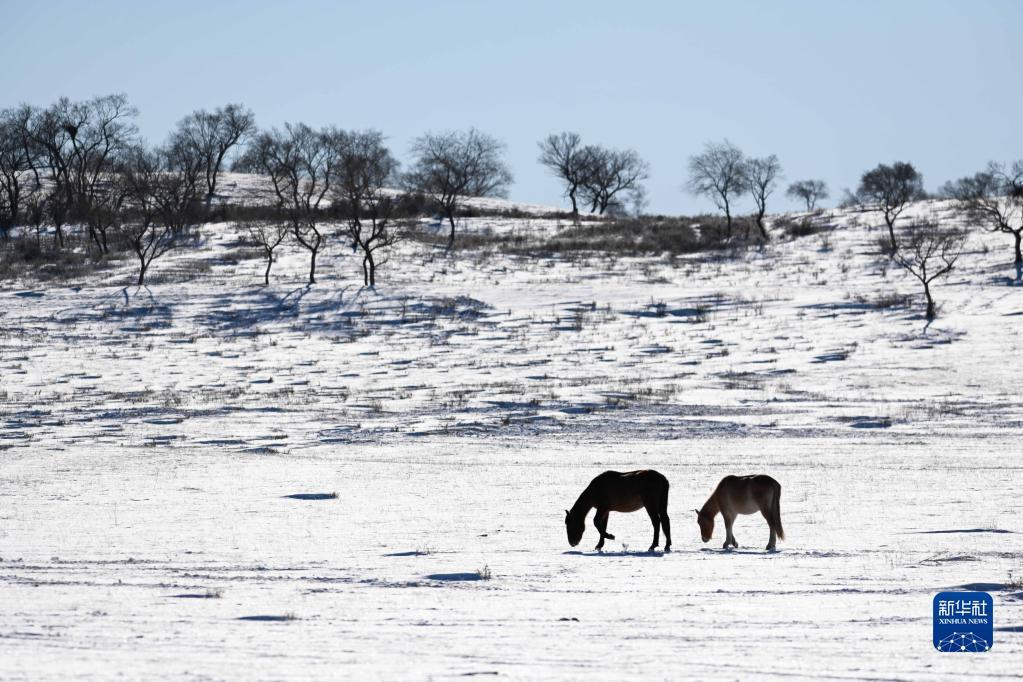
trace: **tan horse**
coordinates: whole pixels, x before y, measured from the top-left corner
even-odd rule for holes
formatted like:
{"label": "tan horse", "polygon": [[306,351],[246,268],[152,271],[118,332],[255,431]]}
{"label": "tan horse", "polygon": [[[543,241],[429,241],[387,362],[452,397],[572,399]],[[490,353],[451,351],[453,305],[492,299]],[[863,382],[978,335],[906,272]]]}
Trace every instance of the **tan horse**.
{"label": "tan horse", "polygon": [[780,516],[780,500],[781,486],[776,480],[766,475],[736,476],[729,475],[722,479],[702,509],[696,510],[703,542],[708,542],[712,537],[716,515],[720,512],[724,520],[726,530],[725,549],[731,546],[738,548],[732,529],[735,518],[740,514],[754,514],[759,510],[767,521],[770,528],[770,535],[767,550],[775,550],[776,538],[785,539]]}
{"label": "tan horse", "polygon": [[566,510],[566,526],[569,544],[574,547],[579,543],[584,532],[586,516],[593,507],[597,509],[593,522],[600,536],[596,549],[601,551],[605,539],[615,539],[607,530],[609,512],[633,512],[645,507],[654,528],[653,542],[648,551],[653,551],[659,544],[659,528],[663,527],[666,542],[664,552],[671,551],[670,522],[667,512],[669,481],[661,474],[653,470],[641,470],[629,472],[607,471],[595,477],[579,497],[570,511]]}

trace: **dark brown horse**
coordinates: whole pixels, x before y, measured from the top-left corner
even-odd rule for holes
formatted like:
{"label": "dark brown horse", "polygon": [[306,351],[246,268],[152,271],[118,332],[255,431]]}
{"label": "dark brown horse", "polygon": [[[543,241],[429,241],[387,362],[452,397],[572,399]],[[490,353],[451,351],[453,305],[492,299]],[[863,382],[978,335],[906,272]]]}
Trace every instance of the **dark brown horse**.
{"label": "dark brown horse", "polygon": [[601,551],[605,539],[615,540],[614,536],[606,532],[610,512],[633,512],[645,507],[654,528],[653,542],[648,551],[653,551],[659,544],[660,530],[663,526],[666,542],[664,551],[669,552],[671,547],[670,522],[667,512],[669,481],[661,474],[653,470],[640,470],[629,472],[606,471],[594,478],[580,496],[570,511],[566,510],[566,525],[569,544],[574,547],[579,543],[584,532],[586,516],[593,507],[597,510],[593,522],[600,536],[596,549]]}
{"label": "dark brown horse", "polygon": [[776,480],[766,475],[737,476],[731,475],[722,479],[702,509],[696,510],[703,542],[709,542],[713,533],[715,516],[720,512],[724,520],[726,530],[725,549],[739,546],[734,537],[732,530],[733,522],[738,514],[752,514],[760,511],[769,525],[770,531],[768,550],[775,550],[776,538],[785,539],[780,516],[780,500],[781,486]]}

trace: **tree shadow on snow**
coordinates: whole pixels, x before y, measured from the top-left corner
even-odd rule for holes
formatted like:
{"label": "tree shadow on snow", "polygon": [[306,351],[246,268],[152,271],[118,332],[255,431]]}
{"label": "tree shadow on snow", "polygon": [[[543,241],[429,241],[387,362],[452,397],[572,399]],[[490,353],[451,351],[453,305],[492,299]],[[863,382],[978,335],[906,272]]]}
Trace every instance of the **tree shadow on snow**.
{"label": "tree shadow on snow", "polygon": [[994,583],[979,582],[975,583],[970,583],[958,586],[957,589],[969,591],[983,591],[987,592],[1000,591],[1007,589],[1007,585],[1000,583]]}
{"label": "tree shadow on snow", "polygon": [[338,494],[334,492],[329,493],[296,493],[282,496],[282,498],[308,501],[323,500],[334,500],[338,498]]}
{"label": "tree shadow on snow", "polygon": [[455,573],[438,573],[426,575],[425,579],[450,582],[469,581],[479,581],[484,579],[478,572],[457,572]]}

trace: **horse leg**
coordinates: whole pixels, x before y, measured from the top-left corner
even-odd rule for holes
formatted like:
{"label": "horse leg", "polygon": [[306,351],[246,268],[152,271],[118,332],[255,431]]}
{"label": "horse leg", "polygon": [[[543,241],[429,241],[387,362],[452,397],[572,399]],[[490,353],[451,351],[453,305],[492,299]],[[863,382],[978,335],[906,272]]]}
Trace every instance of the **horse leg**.
{"label": "horse leg", "polygon": [[660,521],[664,531],[665,539],[665,544],[664,551],[669,552],[671,548],[670,521],[666,512],[662,510],[659,514]]}
{"label": "horse leg", "polygon": [[766,507],[761,508],[761,512],[768,524],[770,531],[769,542],[766,548],[768,551],[772,551],[776,549],[776,532],[774,527],[770,520],[768,508]]}
{"label": "horse leg", "polygon": [[598,509],[594,517],[594,525],[597,530],[600,538],[595,550],[602,550],[605,538],[608,539],[615,540],[614,536],[606,532],[609,514],[609,510],[602,510]]}
{"label": "horse leg", "polygon": [[663,527],[665,538],[665,544],[664,551],[669,553],[671,546],[670,521],[667,512],[667,490],[665,490],[665,494],[661,497],[658,513],[661,525]]}
{"label": "horse leg", "polygon": [[729,545],[738,548],[739,546],[733,535],[733,523],[736,517],[734,513],[722,513],[726,529],[726,539],[723,548],[728,549]]}
{"label": "horse leg", "polygon": [[652,544],[648,550],[650,553],[659,546],[660,523],[659,514],[652,505],[647,505],[646,508],[654,529],[654,535]]}

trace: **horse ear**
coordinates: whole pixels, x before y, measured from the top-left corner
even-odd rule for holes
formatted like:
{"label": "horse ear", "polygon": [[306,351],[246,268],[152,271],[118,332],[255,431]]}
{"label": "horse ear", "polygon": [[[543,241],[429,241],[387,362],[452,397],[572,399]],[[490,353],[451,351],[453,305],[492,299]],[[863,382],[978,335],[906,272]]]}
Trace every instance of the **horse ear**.
{"label": "horse ear", "polygon": [[693,511],[698,515],[700,514],[700,510],[694,508]]}
{"label": "horse ear", "polygon": [[570,516],[570,512],[566,509],[565,511],[566,515],[566,518]]}

